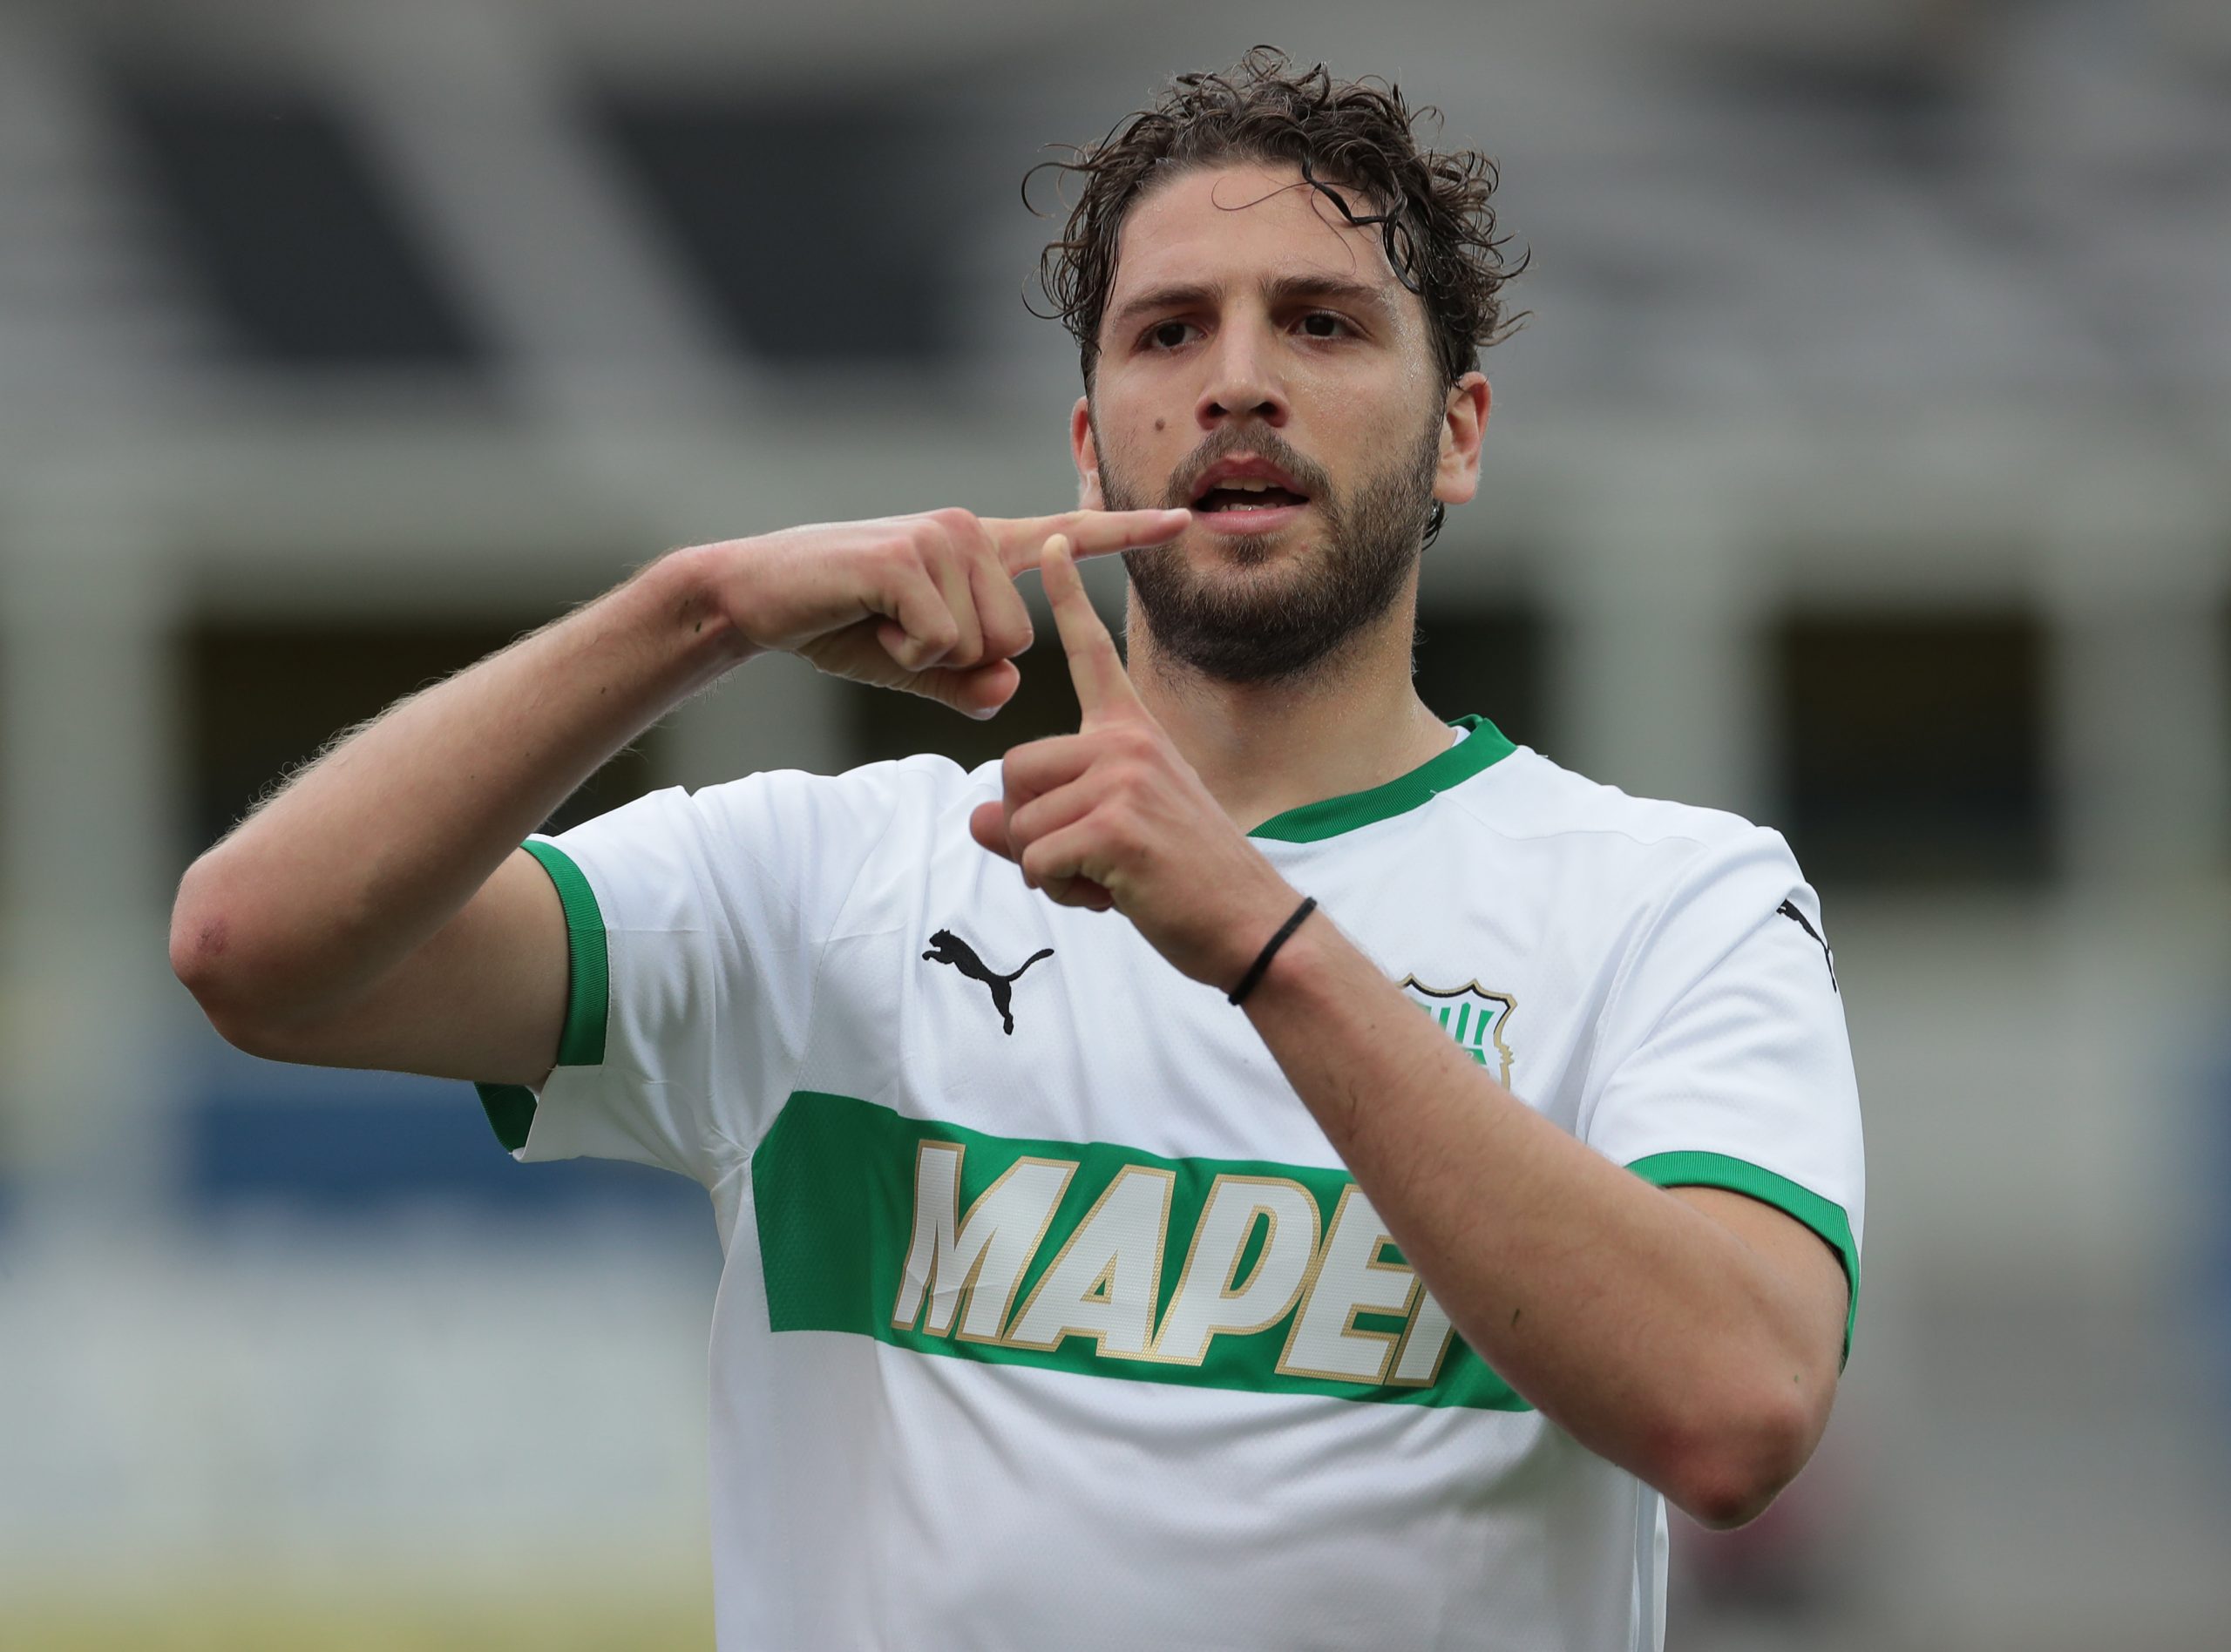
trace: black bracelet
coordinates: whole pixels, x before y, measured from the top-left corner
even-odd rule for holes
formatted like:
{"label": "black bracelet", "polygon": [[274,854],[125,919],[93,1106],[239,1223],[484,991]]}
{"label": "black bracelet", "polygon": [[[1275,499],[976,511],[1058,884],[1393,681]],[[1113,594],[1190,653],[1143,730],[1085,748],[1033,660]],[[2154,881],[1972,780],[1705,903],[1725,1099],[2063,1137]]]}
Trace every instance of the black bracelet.
{"label": "black bracelet", "polygon": [[1228,1003],[1238,1005],[1259,982],[1266,972],[1275,953],[1290,938],[1318,904],[1314,897],[1305,898],[1265,946],[1233,991],[1228,994]]}

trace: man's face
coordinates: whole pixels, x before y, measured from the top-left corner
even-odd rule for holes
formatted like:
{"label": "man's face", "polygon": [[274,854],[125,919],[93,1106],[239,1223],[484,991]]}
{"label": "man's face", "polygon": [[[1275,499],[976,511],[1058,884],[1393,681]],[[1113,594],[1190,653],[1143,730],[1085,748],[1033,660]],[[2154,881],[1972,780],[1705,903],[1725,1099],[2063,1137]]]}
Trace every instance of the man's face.
{"label": "man's face", "polygon": [[1292,167],[1242,163],[1183,173],[1136,202],[1122,227],[1116,281],[1102,319],[1094,396],[1076,407],[1072,432],[1087,502],[1119,509],[1163,504],[1192,508],[1194,525],[1175,545],[1126,555],[1136,593],[1158,649],[1214,677],[1236,682],[1283,680],[1305,673],[1409,591],[1431,504],[1471,498],[1488,392],[1476,373],[1442,393],[1421,302],[1395,279],[1375,227],[1353,228]]}

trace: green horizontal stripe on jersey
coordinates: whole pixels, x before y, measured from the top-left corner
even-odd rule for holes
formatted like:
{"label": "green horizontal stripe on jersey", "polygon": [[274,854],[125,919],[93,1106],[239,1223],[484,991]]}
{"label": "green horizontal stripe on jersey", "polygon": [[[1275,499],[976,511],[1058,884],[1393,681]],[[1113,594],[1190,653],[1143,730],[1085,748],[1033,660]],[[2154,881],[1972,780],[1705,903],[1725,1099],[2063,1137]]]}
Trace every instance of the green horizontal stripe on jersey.
{"label": "green horizontal stripe on jersey", "polygon": [[1410,811],[1469,779],[1515,752],[1517,748],[1492,723],[1475,714],[1454,720],[1450,727],[1468,729],[1468,736],[1419,767],[1377,788],[1305,804],[1285,811],[1255,827],[1249,836],[1286,843],[1315,843]]}
{"label": "green horizontal stripe on jersey", "polygon": [[[1532,1409],[1453,1332],[1428,1382],[1346,1380],[1284,1370],[1296,1320],[1320,1277],[1329,1230],[1353,1178],[1344,1171],[1263,1161],[1166,1158],[1117,1145],[1006,1138],[906,1115],[858,1098],[802,1091],[792,1094],[751,1159],[753,1195],[771,1330],[850,1332],[914,1352],[1125,1379],[1230,1390],[1328,1396],[1347,1400],[1515,1412]],[[1162,1326],[1194,1248],[1195,1230],[1218,1175],[1297,1184],[1317,1208],[1318,1245],[1299,1300],[1259,1330],[1213,1335],[1197,1364],[1102,1352],[1093,1336],[1073,1330],[1049,1348],[1017,1345],[1010,1337],[1038,1288],[1120,1173],[1135,1166],[1171,1179],[1149,1323]],[[999,1339],[964,1337],[971,1298],[946,1303],[952,1316],[942,1332],[932,1328],[932,1307],[953,1286],[907,1276],[917,1232],[915,1207],[925,1146],[960,1149],[953,1213],[963,1233],[980,1198],[1020,1165],[1074,1167],[1041,1232],[1018,1234],[1029,1258],[1014,1279]],[[1407,1314],[1363,1310],[1346,1319],[1360,1349],[1375,1334],[1398,1351]],[[1268,1223],[1252,1219],[1226,1283],[1245,1290],[1270,1246]],[[1387,1243],[1377,1252],[1380,1266],[1401,1271],[1398,1249]],[[921,1299],[910,1316],[901,1299],[909,1288]],[[1400,1368],[1399,1352],[1385,1363],[1388,1374]],[[1224,1268],[1224,1259],[1204,1259],[1202,1267]]]}
{"label": "green horizontal stripe on jersey", "polygon": [[1651,1154],[1628,1166],[1629,1170],[1659,1187],[1699,1186],[1738,1192],[1780,1209],[1817,1234],[1835,1253],[1848,1278],[1848,1296],[1842,1357],[1848,1363],[1860,1288],[1860,1257],[1848,1214],[1842,1207],[1787,1178],[1741,1159],[1711,1152],[1683,1151]]}
{"label": "green horizontal stripe on jersey", "polygon": [[[579,866],[554,844],[531,839],[521,847],[545,869],[558,893],[566,920],[568,940],[568,991],[556,1063],[559,1066],[593,1066],[605,1060],[608,1012],[609,974],[607,932],[594,891]],[[515,1152],[525,1146],[538,1105],[532,1091],[525,1086],[477,1083],[475,1087],[496,1136],[506,1150]]]}

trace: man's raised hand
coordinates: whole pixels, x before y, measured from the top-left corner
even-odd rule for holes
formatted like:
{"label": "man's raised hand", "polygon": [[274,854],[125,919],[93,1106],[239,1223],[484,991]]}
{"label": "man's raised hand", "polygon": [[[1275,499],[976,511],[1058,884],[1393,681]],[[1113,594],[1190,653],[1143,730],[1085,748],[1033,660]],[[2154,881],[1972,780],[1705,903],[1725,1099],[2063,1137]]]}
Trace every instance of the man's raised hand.
{"label": "man's raised hand", "polygon": [[1121,911],[1171,964],[1196,979],[1230,989],[1299,897],[1238,829],[1140,699],[1111,637],[1090,604],[1065,534],[1054,533],[1046,542],[1041,569],[1082,711],[1079,733],[1026,743],[1009,751],[1002,765],[1004,796],[972,811],[970,830],[979,844],[1018,863],[1026,882],[1059,904]]}
{"label": "man's raised hand", "polygon": [[743,656],[771,650],[797,653],[831,674],[923,694],[975,717],[988,717],[1008,701],[1020,680],[1013,658],[1031,646],[1032,627],[1014,578],[1038,564],[1048,536],[1063,535],[1082,557],[1163,544],[1183,530],[1190,518],[1185,511],[1077,511],[1031,518],[993,518],[955,509],[861,522],[809,525],[749,539],[699,547],[716,601],[736,631]]}

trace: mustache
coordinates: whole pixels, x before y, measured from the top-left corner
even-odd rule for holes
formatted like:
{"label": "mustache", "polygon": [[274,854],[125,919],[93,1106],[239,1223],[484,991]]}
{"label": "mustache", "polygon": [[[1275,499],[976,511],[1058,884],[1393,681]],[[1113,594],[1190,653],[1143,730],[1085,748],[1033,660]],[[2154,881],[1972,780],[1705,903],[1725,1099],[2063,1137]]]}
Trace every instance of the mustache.
{"label": "mustache", "polygon": [[1333,491],[1326,470],[1301,454],[1272,431],[1261,428],[1244,430],[1229,425],[1207,437],[1173,472],[1164,502],[1169,508],[1185,509],[1191,505],[1193,491],[1199,477],[1214,464],[1238,453],[1258,455],[1292,477],[1313,502],[1328,499]]}

